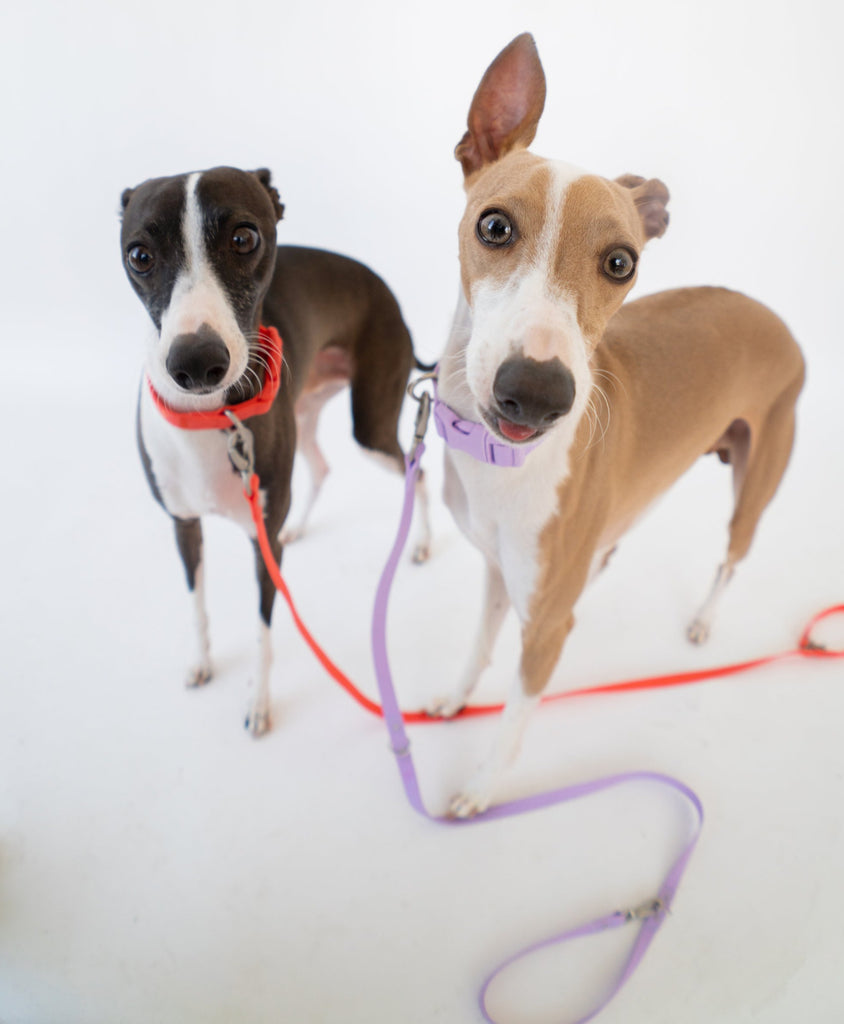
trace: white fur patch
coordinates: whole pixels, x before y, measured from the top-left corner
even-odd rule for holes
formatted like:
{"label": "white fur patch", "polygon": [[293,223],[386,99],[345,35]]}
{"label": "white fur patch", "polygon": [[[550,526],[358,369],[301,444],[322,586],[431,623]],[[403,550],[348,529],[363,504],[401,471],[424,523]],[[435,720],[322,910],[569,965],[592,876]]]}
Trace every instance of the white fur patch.
{"label": "white fur patch", "polygon": [[148,388],[143,386],[140,409],[140,423],[144,446],[149,456],[155,481],[166,509],[174,517],[190,519],[209,514],[218,514],[233,520],[254,538],[255,531],[240,475],[234,472],[228,454],[228,432],[217,430],[185,430],[169,424],[154,407]]}
{"label": "white fur patch", "polygon": [[588,360],[588,346],[579,326],[576,300],[559,286],[555,272],[559,230],[569,185],[585,174],[581,169],[561,162],[549,162],[553,185],[547,192],[542,222],[544,226],[533,247],[534,256],[516,267],[504,287],[499,281],[485,278],[471,284],[468,298],[471,305],[471,333],[466,346],[465,361],[466,380],[478,409],[490,408],[495,375],[502,362],[513,355],[528,357],[541,361],[557,357],[573,373],[577,397],[585,399],[591,389],[592,380]]}
{"label": "white fur patch", "polygon": [[[185,186],[186,202],[182,225],[182,235],[187,263],[175,282],[169,304],[162,318],[160,333],[154,334],[146,368],[153,385],[168,405],[179,410],[190,411],[214,409],[221,405],[223,393],[245,372],[248,360],[248,344],[238,324],[228,298],[209,261],[205,245],[202,212],[196,189],[202,174],[194,173],[187,177]],[[181,334],[194,333],[205,323],[219,334],[228,349],[230,360],[228,371],[217,389],[206,395],[190,395],[176,385],[166,368],[167,356],[174,339]]]}

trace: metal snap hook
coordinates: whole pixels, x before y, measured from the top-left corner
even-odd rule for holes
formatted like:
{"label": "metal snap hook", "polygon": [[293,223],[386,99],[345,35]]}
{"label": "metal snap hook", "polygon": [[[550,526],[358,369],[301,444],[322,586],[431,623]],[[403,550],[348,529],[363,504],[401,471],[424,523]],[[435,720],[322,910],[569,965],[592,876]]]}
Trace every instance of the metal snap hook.
{"label": "metal snap hook", "polygon": [[254,438],[252,433],[231,410],[225,409],[225,414],[233,425],[228,437],[228,455],[235,470],[241,475],[246,495],[251,498],[251,481],[254,471]]}
{"label": "metal snap hook", "polygon": [[[407,394],[417,402],[422,402],[422,396],[417,393],[417,388],[421,385],[430,380],[436,382],[438,378],[438,369],[424,373],[408,383],[407,390]],[[427,395],[427,392],[422,393]]]}

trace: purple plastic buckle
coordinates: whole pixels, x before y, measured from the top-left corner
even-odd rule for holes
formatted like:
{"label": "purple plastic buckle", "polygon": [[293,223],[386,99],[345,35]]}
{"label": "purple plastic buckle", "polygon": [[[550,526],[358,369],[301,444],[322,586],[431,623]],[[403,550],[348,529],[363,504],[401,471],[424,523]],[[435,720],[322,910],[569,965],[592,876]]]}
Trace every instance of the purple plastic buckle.
{"label": "purple plastic buckle", "polygon": [[512,446],[496,439],[484,424],[460,418],[456,412],[435,396],[433,411],[436,431],[449,447],[461,451],[486,464],[501,467],[513,468],[522,466],[528,454],[541,443],[542,438],[516,446]]}

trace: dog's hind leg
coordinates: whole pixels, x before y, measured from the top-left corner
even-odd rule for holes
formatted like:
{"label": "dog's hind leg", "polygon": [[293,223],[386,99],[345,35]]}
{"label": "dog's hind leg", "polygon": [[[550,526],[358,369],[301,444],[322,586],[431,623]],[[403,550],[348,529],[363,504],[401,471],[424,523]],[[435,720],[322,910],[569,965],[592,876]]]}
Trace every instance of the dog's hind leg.
{"label": "dog's hind leg", "polygon": [[203,685],[211,679],[212,675],[208,618],[206,608],[204,586],[203,543],[201,524],[199,519],[184,520],[174,519],[176,542],[185,570],[188,586],[194,600],[194,620],[197,649],[196,661],[189,669],[185,681],[187,686],[192,687]]}
{"label": "dog's hind leg", "polygon": [[[381,343],[368,346],[355,367],[351,382],[351,396],[354,438],[363,448],[374,454],[386,456],[385,466],[403,476],[405,472],[405,457],[397,438],[398,424],[412,362],[412,349],[406,328],[399,318],[409,359],[391,367],[385,374],[384,367],[373,362],[371,351],[377,352],[396,339],[388,335]],[[412,556],[414,563],[425,562],[430,555],[431,534],[427,488],[424,473],[419,472],[415,486],[415,498],[417,523]],[[399,329],[392,323],[392,332]]]}
{"label": "dog's hind leg", "polygon": [[329,380],[319,388],[302,395],[296,404],[297,450],[305,459],[310,473],[310,489],[305,507],[294,526],[284,526],[281,535],[281,542],[285,545],[301,538],[305,531],[307,523],[329,471],[329,466],[317,440],[317,430],[319,418],[324,405],[346,385],[346,380]]}
{"label": "dog's hind leg", "polygon": [[790,458],[795,430],[794,408],[802,379],[797,385],[786,390],[772,406],[758,428],[754,429],[742,420],[734,422],[716,447],[721,458],[732,463],[735,499],[734,511],[729,527],[729,539],[726,559],[719,568],[712,590],[688,628],[687,635],[690,641],[697,644],[703,643],[709,636],[717,607],[737,564],[746,556],[762,513],[776,492]]}

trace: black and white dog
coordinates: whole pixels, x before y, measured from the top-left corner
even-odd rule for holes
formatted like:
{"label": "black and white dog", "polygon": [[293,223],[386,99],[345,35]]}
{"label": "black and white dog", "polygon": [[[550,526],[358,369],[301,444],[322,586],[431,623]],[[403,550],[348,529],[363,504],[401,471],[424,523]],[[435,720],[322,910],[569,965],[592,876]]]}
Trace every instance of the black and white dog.
{"label": "black and white dog", "polygon": [[[197,656],[186,680],[190,687],[208,682],[212,673],[203,581],[201,516],[216,513],[236,521],[254,538],[254,529],[240,479],[228,456],[226,429],[187,429],[177,424],[179,414],[199,414],[247,403],[263,391],[270,368],[264,326],[276,329],[284,345],[281,385],[267,412],[250,419],[265,522],[278,560],[284,541],[300,533],[304,524],[279,536],[291,503],[290,480],[297,443],[308,462],[312,481],[306,518],[328,469],[316,441],[316,424],[324,402],[350,384],[355,439],[366,449],[385,456],[402,473],[405,459],[397,439],[397,423],[409,374],[415,363],[411,339],[394,296],[382,280],[360,263],[326,251],[275,245],[276,225],[284,210],[267,170],[248,172],[224,167],[150,180],[122,194],[122,254],[127,276],[154,321],[138,408],[138,440],[145,471],[153,494],[174,520],[177,544],[195,602]],[[270,625],[275,589],[255,544],[260,595],[259,646],[254,695],[245,721],[254,736],[269,728]],[[424,513],[414,556],[418,562],[427,556],[430,530]]]}

